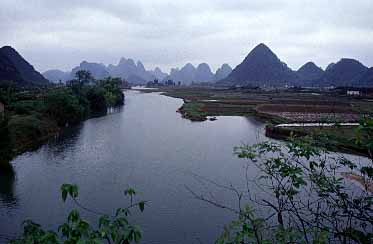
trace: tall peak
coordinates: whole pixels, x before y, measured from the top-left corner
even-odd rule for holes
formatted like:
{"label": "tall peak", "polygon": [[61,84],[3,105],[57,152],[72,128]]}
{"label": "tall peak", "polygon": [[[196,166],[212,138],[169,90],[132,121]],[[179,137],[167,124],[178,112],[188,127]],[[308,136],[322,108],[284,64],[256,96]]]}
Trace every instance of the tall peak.
{"label": "tall peak", "polygon": [[202,63],[198,65],[197,68],[198,69],[206,69],[210,70],[210,66],[206,63]]}
{"label": "tall peak", "polygon": [[245,85],[257,85],[282,86],[294,80],[296,76],[293,71],[288,68],[286,64],[279,59],[265,44],[261,43],[254,48],[246,57],[241,64],[236,67],[224,81],[231,82],[236,84]]}
{"label": "tall peak", "polygon": [[262,43],[261,43],[255,47],[249,54],[250,55],[261,55],[272,56],[276,56],[270,48],[266,45]]}
{"label": "tall peak", "polygon": [[142,62],[141,61],[137,61],[136,66],[141,69],[145,70],[145,68]]}
{"label": "tall peak", "polygon": [[305,70],[323,70],[313,62],[311,61],[308,62],[301,67],[300,67],[298,71]]}
{"label": "tall peak", "polygon": [[122,57],[119,62],[119,66],[121,64],[123,64],[127,62],[127,59],[123,57]]}
{"label": "tall peak", "polygon": [[189,63],[188,63],[183,67],[191,67],[195,68],[193,64]]}
{"label": "tall peak", "polygon": [[7,50],[17,51],[11,46],[4,46],[0,49]]}
{"label": "tall peak", "polygon": [[220,67],[223,69],[231,69],[232,70],[231,66],[229,64],[225,63]]}

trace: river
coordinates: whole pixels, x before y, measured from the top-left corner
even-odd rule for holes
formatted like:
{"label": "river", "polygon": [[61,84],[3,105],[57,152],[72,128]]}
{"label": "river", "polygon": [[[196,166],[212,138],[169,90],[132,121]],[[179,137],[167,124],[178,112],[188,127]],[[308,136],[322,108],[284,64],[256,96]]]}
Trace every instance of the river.
{"label": "river", "polygon": [[[138,193],[138,199],[148,200],[144,213],[135,213],[133,217],[135,222],[141,226],[143,233],[142,243],[167,244],[213,243],[225,225],[235,217],[232,213],[197,200],[188,192],[187,187],[199,193],[208,194],[212,193],[219,202],[235,207],[237,202],[233,194],[201,179],[206,179],[227,185],[232,184],[239,189],[245,182],[243,166],[245,162],[236,158],[233,154],[233,147],[245,143],[254,143],[263,139],[264,125],[252,119],[241,117],[218,117],[218,121],[192,122],[183,118],[176,111],[182,104],[182,100],[161,95],[157,93],[141,93],[134,91],[127,91],[125,105],[106,116],[88,120],[78,126],[66,130],[64,134],[34,151],[25,153],[12,160],[14,176],[0,177],[0,234],[10,237],[19,235],[23,219],[30,219],[46,227],[54,229],[64,220],[71,205],[62,203],[59,188],[64,183],[78,184],[80,189],[79,199],[89,207],[110,213],[115,208],[128,205],[122,191],[128,187],[134,187]],[[83,214],[88,220],[92,220],[92,215]],[[6,239],[0,239],[0,243],[5,243]]]}

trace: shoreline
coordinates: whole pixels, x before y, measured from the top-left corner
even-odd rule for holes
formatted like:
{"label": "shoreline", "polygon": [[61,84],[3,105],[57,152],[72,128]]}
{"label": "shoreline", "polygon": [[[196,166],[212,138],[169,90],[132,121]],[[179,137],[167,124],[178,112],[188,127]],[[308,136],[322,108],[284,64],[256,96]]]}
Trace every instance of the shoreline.
{"label": "shoreline", "polygon": [[[315,142],[321,141],[321,137],[325,136],[329,137],[331,143],[327,145],[319,145],[325,147],[331,151],[346,153],[362,156],[367,156],[367,152],[355,144],[355,128],[359,125],[357,119],[352,121],[347,115],[346,121],[337,122],[326,119],[312,120],[296,120],[299,116],[295,116],[293,120],[279,116],[277,113],[265,113],[260,110],[261,104],[270,103],[262,98],[260,93],[254,93],[254,99],[249,95],[235,91],[231,92],[228,90],[226,98],[219,94],[226,91],[221,90],[202,88],[201,89],[188,87],[176,88],[161,87],[158,89],[149,89],[145,90],[133,89],[146,93],[159,92],[163,95],[176,98],[182,99],[184,103],[177,111],[184,118],[196,122],[201,122],[209,120],[216,120],[216,116],[237,116],[252,117],[266,123],[266,136],[270,138],[287,141],[293,137],[302,137],[309,136],[315,140]],[[289,109],[294,109],[294,105],[297,94],[288,94],[285,96],[292,104]],[[309,101],[310,105],[301,107],[309,109],[309,107],[317,110],[320,106],[313,107],[312,102]],[[342,105],[337,109],[350,113],[352,109],[348,106],[344,111]],[[324,100],[314,102],[317,104],[323,104]],[[281,108],[286,110],[286,104],[284,103]],[[343,96],[341,102],[346,103]],[[328,108],[324,106],[320,109],[324,110]],[[258,96],[262,100],[257,99]]]}

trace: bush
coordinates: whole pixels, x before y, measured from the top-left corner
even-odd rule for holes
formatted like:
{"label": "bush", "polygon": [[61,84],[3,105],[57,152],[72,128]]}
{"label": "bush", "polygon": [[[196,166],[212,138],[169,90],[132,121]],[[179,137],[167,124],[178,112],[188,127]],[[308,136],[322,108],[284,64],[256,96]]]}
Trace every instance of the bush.
{"label": "bush", "polygon": [[48,118],[44,118],[41,114],[34,113],[30,115],[16,115],[11,117],[8,123],[8,128],[10,140],[12,147],[16,150],[22,151],[22,149],[28,146],[33,145],[40,143],[40,141],[45,139],[49,135],[58,131],[57,124]]}
{"label": "bush", "polygon": [[[372,161],[363,167],[343,156],[332,156],[325,149],[314,147],[315,143],[310,137],[300,140],[293,140],[285,143],[265,142],[251,146],[245,145],[236,148],[237,157],[248,160],[247,171],[254,165],[260,172],[256,179],[247,179],[248,183],[253,180],[263,193],[250,196],[254,204],[258,204],[264,211],[262,216],[256,217],[249,204],[240,203],[237,212],[239,216],[238,220],[231,223],[216,243],[373,243],[373,210],[373,196],[369,188],[373,181]],[[365,189],[359,189],[346,183],[344,176],[352,176],[360,182]],[[368,130],[373,128],[366,125],[373,125],[372,120],[360,126]],[[243,195],[239,195],[240,202]],[[368,140],[371,144],[372,138]]]}
{"label": "bush", "polygon": [[0,172],[5,168],[9,168],[10,166],[9,162],[11,159],[11,146],[9,142],[10,141],[8,129],[7,120],[3,119],[5,120],[0,119],[0,166]]}
{"label": "bush", "polygon": [[85,104],[82,105],[78,98],[67,91],[63,91],[59,90],[61,91],[56,91],[52,92],[47,95],[45,100],[46,112],[52,119],[56,120],[57,124],[61,126],[65,126],[69,124],[73,124],[77,123],[83,119],[88,113],[87,108]]}
{"label": "bush", "polygon": [[99,87],[91,87],[87,90],[86,95],[86,97],[90,105],[90,111],[94,113],[106,113],[107,109],[107,104],[105,96],[105,90]]}
{"label": "bush", "polygon": [[100,81],[99,86],[103,88],[105,92],[104,93],[106,103],[108,107],[112,107],[116,106],[123,105],[124,101],[124,95],[121,89],[121,83],[120,79],[112,78],[107,78],[106,80]]}
{"label": "bush", "polygon": [[141,212],[144,211],[145,203],[144,201],[133,202],[136,193],[135,190],[131,188],[124,191],[124,194],[129,197],[130,201],[127,207],[117,209],[114,214],[107,214],[101,213],[95,210],[89,209],[80,203],[78,199],[78,186],[69,184],[65,184],[61,186],[61,195],[64,203],[69,197],[75,205],[91,214],[97,215],[98,224],[98,228],[94,228],[90,223],[83,219],[77,209],[72,209],[65,222],[60,225],[57,232],[50,230],[49,231],[45,230],[39,225],[29,220],[24,221],[24,231],[22,236],[17,240],[11,241],[11,244],[35,244],[64,243],[69,244],[82,243],[93,244],[106,243],[129,244],[134,242],[138,243],[141,239],[142,235],[139,227],[130,223],[128,216],[130,215],[134,208],[138,208]]}
{"label": "bush", "polygon": [[30,114],[34,111],[41,112],[45,110],[45,108],[43,102],[38,100],[23,100],[21,101],[13,102],[11,105],[10,109],[16,113],[17,114]]}

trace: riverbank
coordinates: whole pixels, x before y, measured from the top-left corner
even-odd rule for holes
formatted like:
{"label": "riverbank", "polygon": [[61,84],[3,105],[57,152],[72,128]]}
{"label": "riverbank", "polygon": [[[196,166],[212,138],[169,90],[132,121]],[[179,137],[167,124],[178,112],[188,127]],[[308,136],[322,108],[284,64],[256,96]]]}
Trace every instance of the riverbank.
{"label": "riverbank", "polygon": [[366,98],[354,97],[337,94],[331,92],[297,91],[292,90],[270,91],[264,91],[257,89],[224,89],[200,87],[161,87],[156,90],[142,90],[142,92],[160,92],[167,96],[183,99],[184,103],[177,111],[182,114],[183,117],[192,121],[204,121],[217,116],[253,116],[261,120],[267,124],[266,129],[266,135],[272,138],[286,140],[293,136],[301,137],[310,136],[317,141],[321,141],[321,137],[328,137],[329,142],[326,146],[333,151],[340,151],[362,155],[366,155],[366,152],[357,146],[355,140],[355,130],[356,126],[324,126],[276,127],[276,125],[286,123],[290,124],[299,123],[303,124],[310,123],[358,123],[361,116],[369,116],[373,115],[373,104],[370,99]]}
{"label": "riverbank", "polygon": [[124,95],[120,88],[120,84],[116,80],[108,79],[103,81],[99,81],[96,85],[70,86],[29,91],[15,91],[6,100],[6,113],[0,124],[0,132],[2,140],[0,147],[0,167],[4,169],[9,168],[9,162],[16,156],[30,150],[37,148],[51,138],[58,136],[61,131],[66,127],[73,125],[90,118],[105,115],[109,107],[124,105]]}
{"label": "riverbank", "polygon": [[313,139],[314,143],[318,146],[323,147],[331,151],[352,154],[362,156],[369,156],[368,151],[356,143],[356,132],[357,126],[325,126],[303,127],[294,127],[290,126],[284,127],[278,127],[271,125],[267,125],[265,133],[266,136],[275,139],[288,141],[292,138],[299,138],[307,136]]}
{"label": "riverbank", "polygon": [[[263,138],[263,124],[240,117],[225,117],[211,123],[190,123],[175,112],[182,104],[182,100],[156,94],[142,94],[132,91],[125,91],[125,106],[108,116],[88,120],[71,129],[66,129],[57,140],[52,140],[37,150],[23,154],[11,161],[15,177],[12,188],[4,189],[5,193],[0,195],[0,224],[1,234],[18,237],[22,230],[22,221],[26,218],[36,221],[44,227],[52,226],[66,220],[66,208],[58,194],[61,185],[67,181],[79,185],[79,189],[86,193],[78,196],[82,201],[110,213],[114,206],[122,207],[126,200],[120,196],[124,188],[131,186],[136,187],[136,197],[149,201],[138,225],[146,227],[143,243],[195,243],[197,235],[203,243],[213,243],[221,231],[222,225],[211,225],[211,223],[227,223],[232,220],[232,214],[217,208],[207,207],[191,197],[185,187],[186,185],[198,191],[205,189],[196,176],[201,174],[207,178],[244,187],[242,180],[244,176],[242,169],[243,161],[232,154],[233,147],[243,142],[256,142],[259,133]],[[233,206],[236,200],[230,194],[223,191],[216,191],[215,197]],[[96,223],[96,215],[87,215],[87,222]],[[5,187],[4,181],[11,181],[0,176],[0,185]],[[53,211],[46,211],[48,206],[54,206]],[[174,230],[166,235],[161,230]],[[136,210],[133,215],[141,214]],[[251,177],[257,175],[256,170]]]}
{"label": "riverbank", "polygon": [[147,90],[142,92],[161,92],[165,95],[183,99],[185,104],[179,110],[185,118],[195,121],[206,120],[207,116],[225,116],[235,115],[244,116],[253,115],[273,124],[301,122],[357,122],[362,115],[368,115],[373,114],[373,104],[370,99],[335,94],[332,92],[321,92],[317,93],[308,91],[289,90],[267,91],[256,89],[226,89],[199,87],[161,87],[157,90]]}

